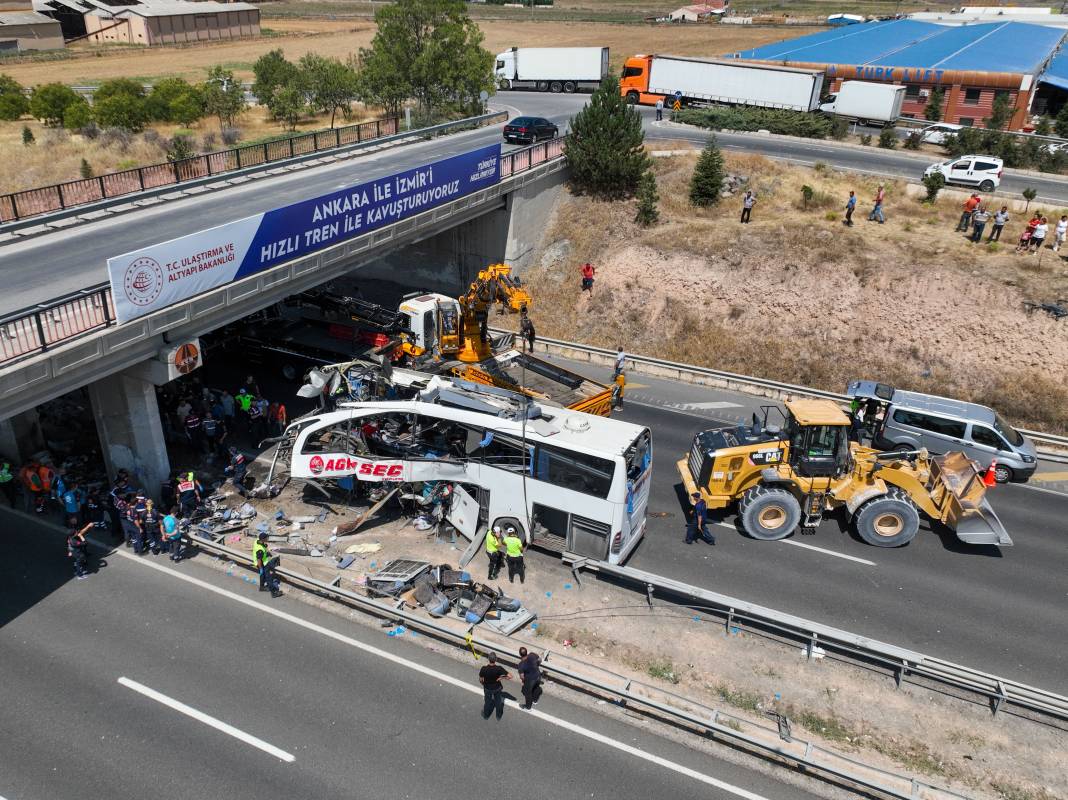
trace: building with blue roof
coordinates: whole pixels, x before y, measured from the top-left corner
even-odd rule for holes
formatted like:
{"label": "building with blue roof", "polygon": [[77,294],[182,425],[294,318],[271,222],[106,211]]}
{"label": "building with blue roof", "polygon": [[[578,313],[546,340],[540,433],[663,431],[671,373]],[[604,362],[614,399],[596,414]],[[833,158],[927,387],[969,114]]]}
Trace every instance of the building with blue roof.
{"label": "building with blue roof", "polygon": [[943,120],[964,125],[982,125],[982,120],[989,115],[996,95],[1007,94],[1014,111],[1009,127],[1016,130],[1027,124],[1039,84],[1049,71],[1068,90],[1068,57],[1057,54],[1066,30],[1035,24],[1007,21],[948,26],[908,18],[846,26],[734,53],[735,58],[802,68],[823,69],[831,82],[830,91],[836,91],[844,80],[861,80],[901,84],[907,86],[903,116],[923,118],[934,87],[944,89]]}

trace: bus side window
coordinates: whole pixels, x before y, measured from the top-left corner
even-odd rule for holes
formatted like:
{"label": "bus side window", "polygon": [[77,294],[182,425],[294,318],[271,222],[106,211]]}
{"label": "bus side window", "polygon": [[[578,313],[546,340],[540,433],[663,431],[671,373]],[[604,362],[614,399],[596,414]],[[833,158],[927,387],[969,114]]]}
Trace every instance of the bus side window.
{"label": "bus side window", "polygon": [[[479,450],[482,462],[488,465],[516,472],[522,472],[525,464],[528,464],[532,460],[530,454],[525,459],[521,442],[488,431],[481,441],[486,442]],[[532,451],[533,447],[528,445],[528,450]]]}

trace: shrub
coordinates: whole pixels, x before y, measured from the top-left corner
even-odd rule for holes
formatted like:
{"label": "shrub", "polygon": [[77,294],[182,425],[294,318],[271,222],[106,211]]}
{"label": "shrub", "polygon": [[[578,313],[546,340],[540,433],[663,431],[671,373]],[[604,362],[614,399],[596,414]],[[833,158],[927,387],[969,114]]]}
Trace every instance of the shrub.
{"label": "shrub", "polygon": [[697,162],[690,184],[690,201],[693,205],[701,207],[711,206],[718,202],[726,174],[723,157],[714,136],[710,136],[708,141]]}
{"label": "shrub", "polygon": [[180,161],[194,157],[196,152],[191,140],[186,136],[180,135],[176,135],[168,142],[167,153],[167,160],[173,162]]}
{"label": "shrub", "polygon": [[945,184],[945,179],[940,171],[924,176],[923,181],[927,194],[924,200],[927,204],[932,204],[936,201],[938,194]]}
{"label": "shrub", "polygon": [[94,104],[115,97],[128,97],[137,100],[144,98],[145,94],[144,86],[137,81],[127,78],[118,78],[105,81],[99,85],[93,95]]}
{"label": "shrub", "polygon": [[84,99],[79,99],[79,101],[71,104],[65,109],[63,120],[63,126],[68,130],[78,131],[88,126],[93,120],[93,110]]}
{"label": "shrub", "polygon": [[870,146],[872,141],[872,136],[869,134],[864,134],[859,137],[860,145],[866,146]]}
{"label": "shrub", "polygon": [[209,131],[202,136],[201,143],[201,150],[209,152],[215,150],[218,146],[218,141],[215,133]]}
{"label": "shrub", "polygon": [[123,152],[129,149],[133,139],[131,132],[125,128],[117,127],[108,127],[103,130],[100,137],[101,144],[105,147],[116,147]]}
{"label": "shrub", "polygon": [[840,117],[834,117],[831,123],[830,135],[837,140],[844,140],[848,134],[848,124],[846,120]]}
{"label": "shrub", "polygon": [[80,177],[83,179],[88,179],[93,178],[94,174],[91,166],[87,160],[83,157],[80,164]]}
{"label": "shrub", "polygon": [[942,118],[942,112],[945,96],[945,91],[943,87],[939,86],[931,90],[925,109],[924,115],[927,120],[931,122],[939,122]]}
{"label": "shrub", "polygon": [[8,121],[15,121],[28,112],[30,105],[22,87],[18,82],[6,75],[0,74],[0,119]]}
{"label": "shrub", "polygon": [[830,221],[836,221],[838,218],[838,213],[834,211],[827,211],[824,215],[825,220]]}
{"label": "shrub", "polygon": [[58,83],[51,83],[36,87],[30,100],[30,111],[33,116],[49,126],[57,126],[62,124],[67,107],[83,99],[69,87]]}
{"label": "shrub", "polygon": [[822,116],[785,110],[733,107],[729,108],[688,109],[678,112],[675,116],[677,121],[715,130],[731,130],[746,131],[767,130],[771,133],[821,139],[831,134],[832,128],[832,121]]}
{"label": "shrub", "polygon": [[222,140],[225,145],[232,146],[241,140],[241,130],[235,127],[226,126],[221,128],[220,135]]}
{"label": "shrub", "polygon": [[816,174],[821,175],[826,174],[829,170],[828,166],[825,162],[819,161],[813,165],[813,170]]}
{"label": "shrub", "polygon": [[94,120],[90,120],[85,126],[78,130],[79,135],[88,140],[93,141],[99,138],[102,130],[98,124]]}
{"label": "shrub", "polygon": [[1050,135],[1052,131],[1052,122],[1048,116],[1043,115],[1038,118],[1035,127],[1035,133],[1039,135],[1046,136]]}
{"label": "shrub", "polygon": [[161,147],[166,147],[166,143],[161,133],[154,129],[147,129],[142,135],[143,140],[150,145]]}
{"label": "shrub", "polygon": [[94,111],[96,119],[103,125],[109,128],[123,128],[129,131],[136,132],[142,131],[148,118],[144,100],[121,94],[112,94],[94,101]]}
{"label": "shrub", "polygon": [[638,205],[635,221],[643,227],[648,227],[659,221],[659,213],[657,207],[659,199],[655,178],[650,170],[646,170],[640,179],[637,193]]}
{"label": "shrub", "polygon": [[22,131],[22,142],[24,146],[28,146],[32,145],[35,141],[34,135],[32,131],[29,127],[24,125]]}
{"label": "shrub", "polygon": [[802,200],[804,209],[807,209],[810,202],[815,194],[815,190],[810,186],[806,184],[801,187]]}
{"label": "shrub", "polygon": [[892,128],[885,128],[880,132],[878,146],[884,149],[895,149],[899,141],[895,132]]}
{"label": "shrub", "polygon": [[903,148],[910,150],[919,150],[921,143],[921,133],[918,131],[913,131],[908,133],[903,142]]}

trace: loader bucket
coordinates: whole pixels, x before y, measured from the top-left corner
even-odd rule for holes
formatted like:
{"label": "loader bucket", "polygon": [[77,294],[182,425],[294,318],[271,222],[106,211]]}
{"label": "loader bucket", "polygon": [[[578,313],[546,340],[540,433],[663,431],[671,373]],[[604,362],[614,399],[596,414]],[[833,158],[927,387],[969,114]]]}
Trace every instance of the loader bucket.
{"label": "loader bucket", "polygon": [[983,484],[982,477],[973,462],[960,452],[953,452],[931,459],[931,474],[929,488],[933,499],[939,506],[941,520],[954,531],[959,539],[966,544],[1011,546],[1013,542],[985,496],[987,487]]}

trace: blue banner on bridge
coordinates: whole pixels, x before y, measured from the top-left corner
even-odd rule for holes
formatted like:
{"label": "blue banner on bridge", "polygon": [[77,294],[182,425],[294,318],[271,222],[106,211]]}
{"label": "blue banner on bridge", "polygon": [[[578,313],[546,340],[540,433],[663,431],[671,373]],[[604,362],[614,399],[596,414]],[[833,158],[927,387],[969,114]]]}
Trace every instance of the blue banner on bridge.
{"label": "blue banner on bridge", "polygon": [[500,145],[497,144],[374,180],[109,259],[108,268],[118,322],[122,323],[152,313],[204,292],[402,220],[494,184],[500,181]]}

